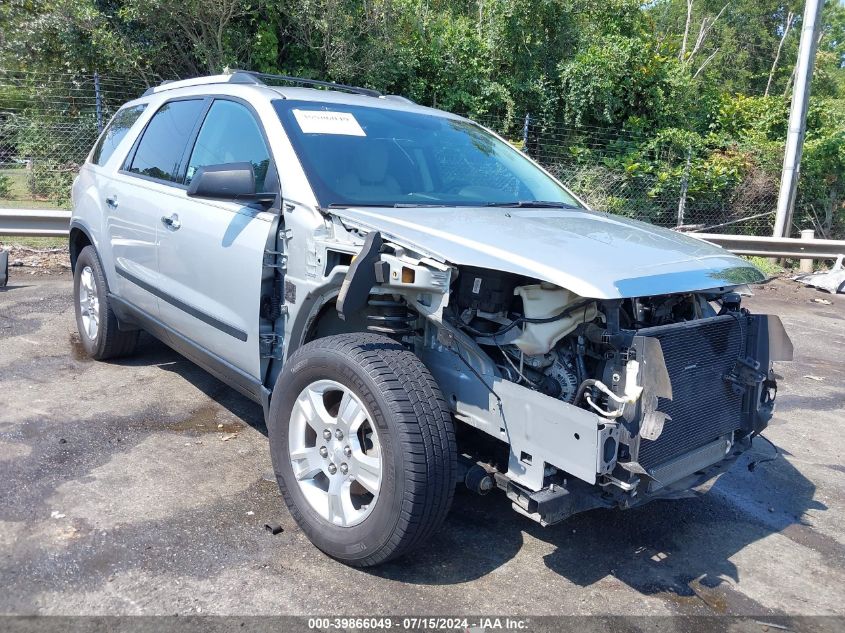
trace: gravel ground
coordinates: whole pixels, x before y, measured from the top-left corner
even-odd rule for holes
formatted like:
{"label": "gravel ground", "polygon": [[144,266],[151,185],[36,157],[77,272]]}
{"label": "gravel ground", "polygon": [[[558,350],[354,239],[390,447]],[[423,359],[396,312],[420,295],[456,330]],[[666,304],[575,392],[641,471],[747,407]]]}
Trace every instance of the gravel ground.
{"label": "gravel ground", "polygon": [[18,238],[0,237],[0,251],[8,251],[8,263],[10,274],[18,277],[31,276],[47,276],[69,272],[70,264],[66,238]]}
{"label": "gravel ground", "polygon": [[[845,479],[843,425],[842,351],[845,347],[845,297],[826,295],[782,280],[761,288],[746,303],[753,311],[780,314],[796,346],[796,361],[776,366],[782,376],[778,410],[767,434],[784,455],[749,472],[747,462],[773,452],[763,441],[700,499],[657,502],[628,512],[595,510],[546,529],[514,513],[500,493],[483,498],[459,493],[446,525],[420,553],[367,572],[344,567],[314,549],[290,518],[273,483],[261,409],[150,337],[145,337],[136,357],[118,362],[92,363],[81,354],[73,318],[70,274],[32,275],[13,268],[9,288],[0,291],[0,598],[0,614],[513,614],[738,614],[759,616],[845,614]],[[263,528],[268,520],[280,523],[285,531],[274,536]]]}

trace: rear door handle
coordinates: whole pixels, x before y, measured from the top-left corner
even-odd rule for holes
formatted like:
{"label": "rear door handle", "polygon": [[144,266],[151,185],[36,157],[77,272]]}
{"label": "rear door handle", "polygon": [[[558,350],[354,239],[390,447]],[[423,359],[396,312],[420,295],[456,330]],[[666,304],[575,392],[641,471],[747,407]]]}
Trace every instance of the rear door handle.
{"label": "rear door handle", "polygon": [[177,230],[181,227],[181,223],[177,214],[174,213],[169,216],[162,216],[161,220],[164,225],[173,230]]}
{"label": "rear door handle", "polygon": [[107,206],[113,209],[118,207],[117,197],[118,196],[115,195],[108,197],[105,200]]}

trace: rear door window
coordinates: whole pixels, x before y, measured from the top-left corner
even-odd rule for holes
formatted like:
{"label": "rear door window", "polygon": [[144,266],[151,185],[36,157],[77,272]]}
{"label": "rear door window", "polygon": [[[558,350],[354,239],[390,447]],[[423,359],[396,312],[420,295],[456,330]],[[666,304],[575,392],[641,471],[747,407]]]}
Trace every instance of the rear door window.
{"label": "rear door window", "polygon": [[255,174],[257,191],[264,191],[266,177],[270,161],[269,151],[260,128],[255,118],[248,108],[237,102],[226,100],[215,100],[210,108],[200,131],[193,149],[186,174],[186,184],[188,184],[199,168],[204,166],[240,162],[247,162],[252,164]]}
{"label": "rear door window", "polygon": [[206,105],[204,98],[166,102],[154,115],[145,129],[127,171],[155,179],[172,182],[181,182],[183,170],[183,156],[188,142]]}
{"label": "rear door window", "polygon": [[92,162],[98,165],[104,165],[112,155],[117,147],[146,108],[146,103],[121,109],[115,115],[96,144],[92,153]]}

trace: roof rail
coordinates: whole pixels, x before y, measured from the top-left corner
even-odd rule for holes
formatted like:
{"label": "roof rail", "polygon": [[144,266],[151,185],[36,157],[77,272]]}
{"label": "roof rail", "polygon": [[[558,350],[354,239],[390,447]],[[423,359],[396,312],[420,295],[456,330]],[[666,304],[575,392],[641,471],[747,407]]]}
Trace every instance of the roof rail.
{"label": "roof rail", "polygon": [[266,86],[265,79],[309,86],[316,86],[373,97],[382,97],[381,93],[376,90],[319,80],[235,69],[223,74],[193,78],[183,80],[165,81],[159,86],[148,88],[142,96],[146,96],[165,91],[186,87],[225,83],[262,85]]}
{"label": "roof rail", "polygon": [[234,72],[208,76],[198,77],[182,80],[170,80],[162,82],[159,86],[148,88],[142,96],[147,96],[164,91],[187,87],[214,84],[230,83],[241,84],[261,84],[263,83],[251,74],[243,71],[232,71]]}
{"label": "roof rail", "polygon": [[399,95],[390,94],[381,96],[383,99],[395,101],[408,104],[417,105],[414,101],[406,97]]}
{"label": "roof rail", "polygon": [[231,71],[236,75],[247,75],[255,79],[257,83],[266,83],[262,80],[266,79],[309,86],[316,86],[373,97],[382,97],[380,92],[372,89],[360,87],[320,80],[282,75],[249,71],[237,69]]}

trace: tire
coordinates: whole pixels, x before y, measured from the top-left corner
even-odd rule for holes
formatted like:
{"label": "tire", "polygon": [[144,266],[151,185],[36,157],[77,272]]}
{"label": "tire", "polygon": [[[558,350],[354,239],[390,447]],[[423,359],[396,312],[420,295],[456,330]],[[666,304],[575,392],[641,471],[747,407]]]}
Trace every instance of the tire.
{"label": "tire", "polygon": [[[278,484],[292,516],[314,545],[330,556],[354,567],[374,566],[396,558],[419,546],[442,524],[450,508],[456,484],[457,457],[454,430],[449,409],[432,375],[415,355],[391,339],[379,335],[358,333],[329,336],[306,344],[291,355],[275,385],[268,421],[271,455]],[[344,502],[342,517],[333,511],[330,499],[325,506],[312,502],[325,484],[327,497],[333,489],[335,477],[346,473],[352,504]],[[320,438],[319,430],[305,421],[307,411],[316,411],[321,401],[330,417],[336,406],[336,427],[332,439]],[[346,418],[365,419],[357,433],[350,432],[343,449],[335,439]],[[360,465],[366,457],[371,462],[374,453],[380,462],[380,478],[376,498],[369,492],[375,477]],[[306,440],[313,430],[315,447],[302,446],[299,429],[304,427]],[[322,444],[330,454],[316,465],[311,463]],[[290,448],[310,455],[294,463]],[[357,412],[355,401],[365,410],[356,417],[347,412]],[[315,404],[308,398],[323,389]],[[331,474],[329,463],[339,466],[341,470]],[[311,480],[303,474],[312,469],[316,473]],[[365,491],[356,498],[353,490]],[[352,452],[353,434],[357,448]]]}
{"label": "tire", "polygon": [[74,272],[74,300],[77,328],[81,343],[87,354],[97,361],[129,355],[134,351],[139,335],[138,331],[121,331],[118,326],[118,320],[111,307],[108,294],[108,287],[99,258],[94,247],[89,245],[82,250],[77,259]]}

